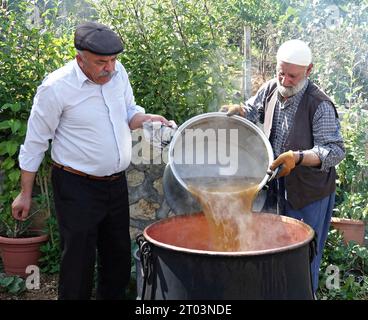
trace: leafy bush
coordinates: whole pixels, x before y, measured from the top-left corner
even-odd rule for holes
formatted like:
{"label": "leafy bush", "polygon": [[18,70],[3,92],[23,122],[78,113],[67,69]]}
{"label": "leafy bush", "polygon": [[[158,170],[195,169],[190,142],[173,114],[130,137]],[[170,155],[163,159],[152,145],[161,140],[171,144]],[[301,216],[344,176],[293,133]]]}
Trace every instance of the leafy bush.
{"label": "leafy bush", "polygon": [[41,270],[41,272],[49,274],[59,273],[61,255],[60,250],[60,236],[57,227],[57,222],[55,216],[51,215],[47,222],[47,232],[49,236],[49,241],[41,246],[40,250],[42,254],[41,258],[39,259]]}
{"label": "leafy bush", "polygon": [[[348,107],[358,100],[368,99],[368,91],[363,89],[368,86],[368,74],[367,69],[368,61],[366,53],[368,49],[368,19],[367,2],[346,0],[334,1],[318,1],[286,0],[280,8],[275,10],[279,13],[275,22],[269,24],[262,34],[258,35],[258,40],[255,44],[259,68],[264,78],[274,77],[277,48],[283,41],[298,37],[310,44],[312,50],[314,67],[311,76],[334,100],[337,105]],[[268,67],[264,71],[264,66]],[[334,12],[337,16],[333,16]]]}
{"label": "leafy bush", "polygon": [[231,74],[240,69],[240,57],[237,46],[229,44],[230,36],[228,26],[234,19],[229,13],[225,4],[218,5],[214,2],[151,0],[142,2],[133,0],[119,1],[102,0],[95,5],[102,21],[113,27],[120,36],[125,46],[125,51],[121,56],[121,60],[129,73],[137,102],[151,112],[162,114],[180,123],[195,115],[210,111],[217,111],[220,105],[226,101],[232,100],[233,92],[231,82]]}
{"label": "leafy bush", "polygon": [[[30,25],[28,19],[28,1],[18,1],[9,9],[0,8],[0,72],[1,76],[0,84],[0,169],[4,175],[4,180],[1,187],[0,204],[0,226],[13,236],[19,236],[13,231],[17,229],[16,223],[11,216],[11,203],[18,193],[20,185],[20,172],[18,162],[19,147],[23,142],[25,137],[27,122],[33,99],[37,87],[48,72],[52,71],[71,58],[73,51],[71,38],[66,34],[56,37],[51,24],[46,21],[43,29]],[[48,172],[48,160],[45,160],[38,174],[39,189],[48,190],[49,186],[43,184]],[[49,13],[45,11],[44,18]]]}
{"label": "leafy bush", "polygon": [[346,111],[342,123],[342,132],[344,139],[346,151],[346,157],[338,166],[337,170],[338,176],[337,187],[337,206],[335,215],[344,218],[350,218],[364,220],[368,221],[368,112],[361,109],[360,104],[356,104]]}
{"label": "leafy bush", "polygon": [[[322,261],[321,266],[320,278],[318,294],[318,299],[355,300],[368,300],[368,248],[361,246],[352,242],[347,245],[344,244],[342,236],[338,232],[337,230],[331,230],[328,236]],[[326,281],[328,276],[326,272],[327,267],[333,265],[339,269],[340,289],[326,288]]]}
{"label": "leafy bush", "polygon": [[18,276],[7,276],[3,274],[0,274],[0,291],[4,291],[11,294],[19,294],[25,291],[26,290],[25,281],[25,280]]}
{"label": "leafy bush", "polygon": [[[50,16],[50,11],[44,12],[43,17],[45,22],[42,29],[29,24],[27,19],[28,1],[18,1],[17,5],[12,6],[10,10],[0,9],[0,72],[2,76],[0,80],[0,169],[4,175],[4,180],[1,186],[0,205],[0,234],[16,237],[28,232],[28,228],[32,225],[30,219],[25,222],[19,222],[14,220],[11,215],[11,203],[19,192],[20,182],[19,183],[20,173],[18,162],[18,153],[20,144],[24,141],[26,130],[27,121],[32,104],[33,97],[38,86],[47,73],[56,69],[74,56],[71,36],[60,32],[61,36],[57,36],[55,30],[45,16]],[[58,233],[51,219],[55,219],[51,211],[49,169],[50,158],[48,153],[36,177],[36,184],[33,197],[34,205],[29,217],[40,211],[48,210],[48,215],[51,215],[49,226],[50,241],[41,248],[44,253],[43,262],[43,271],[50,273],[57,272],[59,258],[60,254],[59,250]],[[11,293],[23,291],[24,284],[18,279],[11,277],[2,278],[2,285]]]}

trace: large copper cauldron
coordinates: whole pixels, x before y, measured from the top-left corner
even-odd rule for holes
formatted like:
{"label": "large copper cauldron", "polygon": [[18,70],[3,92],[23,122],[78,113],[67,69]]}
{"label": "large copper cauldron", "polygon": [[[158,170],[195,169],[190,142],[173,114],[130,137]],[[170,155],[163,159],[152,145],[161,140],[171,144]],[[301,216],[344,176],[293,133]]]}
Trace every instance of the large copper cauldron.
{"label": "large copper cauldron", "polygon": [[222,252],[212,251],[208,224],[205,216],[201,213],[173,217],[156,222],[145,228],[143,235],[137,238],[140,249],[140,267],[144,274],[143,283],[138,287],[143,288],[138,298],[158,300],[175,299],[294,299],[313,299],[313,295],[310,268],[310,263],[315,254],[315,235],[313,229],[301,221],[286,217],[267,213],[254,213],[248,230],[250,237],[248,251]]}

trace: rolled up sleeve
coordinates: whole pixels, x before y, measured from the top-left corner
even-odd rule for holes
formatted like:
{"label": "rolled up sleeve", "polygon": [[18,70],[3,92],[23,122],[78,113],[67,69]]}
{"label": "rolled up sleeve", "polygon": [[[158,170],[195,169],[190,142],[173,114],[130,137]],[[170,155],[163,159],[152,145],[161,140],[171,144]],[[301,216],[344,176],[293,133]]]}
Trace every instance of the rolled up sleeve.
{"label": "rolled up sleeve", "polygon": [[312,150],[318,156],[321,161],[320,171],[328,171],[330,167],[335,166],[345,158],[345,149],[343,139],[341,135],[339,119],[335,116],[335,111],[331,103],[324,101],[318,107],[313,119],[313,126],[314,146]]}
{"label": "rolled up sleeve", "polygon": [[38,89],[36,94],[34,100],[29,119],[28,120],[26,137],[24,143],[20,148],[19,159],[19,164],[21,169],[31,172],[37,172],[38,169],[44,157],[45,152],[49,146],[49,140],[53,139],[55,132],[60,120],[61,110],[60,104],[57,101],[56,96],[52,88],[48,86],[41,86]]}

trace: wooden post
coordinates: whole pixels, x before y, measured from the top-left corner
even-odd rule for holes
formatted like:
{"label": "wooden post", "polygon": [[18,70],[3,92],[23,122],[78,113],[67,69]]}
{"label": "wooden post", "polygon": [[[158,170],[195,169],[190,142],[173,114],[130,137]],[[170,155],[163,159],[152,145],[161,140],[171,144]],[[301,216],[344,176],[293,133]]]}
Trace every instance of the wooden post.
{"label": "wooden post", "polygon": [[242,96],[244,100],[245,101],[251,97],[252,88],[251,79],[251,30],[250,26],[244,26],[243,53],[244,58],[243,63],[243,67]]}

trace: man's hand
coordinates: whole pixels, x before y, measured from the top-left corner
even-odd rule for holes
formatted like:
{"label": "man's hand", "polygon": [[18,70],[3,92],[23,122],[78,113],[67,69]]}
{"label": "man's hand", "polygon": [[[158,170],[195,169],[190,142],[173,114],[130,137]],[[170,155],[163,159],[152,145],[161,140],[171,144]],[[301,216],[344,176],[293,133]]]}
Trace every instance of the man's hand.
{"label": "man's hand", "polygon": [[273,162],[270,167],[271,170],[274,170],[281,165],[282,165],[281,171],[278,173],[277,177],[281,177],[289,175],[291,171],[295,168],[296,159],[293,151],[289,150],[289,151],[283,153],[276,158]]}
{"label": "man's hand", "polygon": [[32,172],[21,169],[21,191],[15,199],[12,204],[12,216],[17,220],[26,220],[30,210],[32,201],[32,192],[34,181],[36,176],[36,172]]}
{"label": "man's hand", "polygon": [[147,121],[158,122],[160,122],[167,126],[175,128],[176,127],[176,123],[172,120],[168,120],[164,117],[160,115],[152,114],[137,113],[134,116],[131,120],[129,124],[131,130],[134,130],[138,128],[142,128],[143,123]]}
{"label": "man's hand", "polygon": [[231,105],[223,105],[219,110],[219,112],[226,112],[226,115],[229,116],[238,115],[244,117],[245,117],[245,112],[244,108],[240,105],[233,104]]}
{"label": "man's hand", "polygon": [[32,198],[22,193],[20,193],[15,199],[12,204],[12,215],[14,219],[22,221],[26,220],[27,216],[28,216],[31,205]]}

